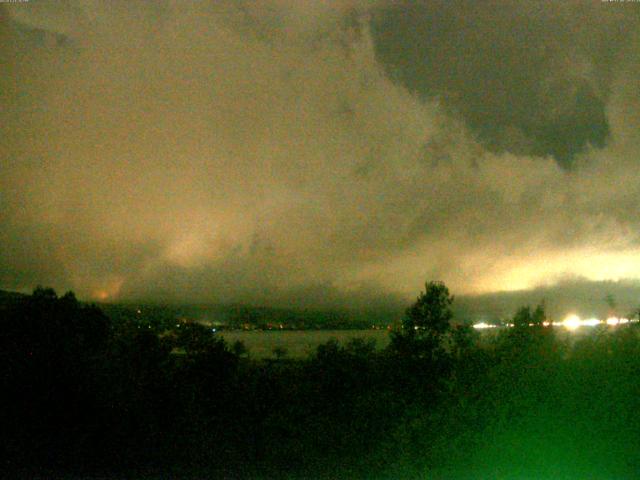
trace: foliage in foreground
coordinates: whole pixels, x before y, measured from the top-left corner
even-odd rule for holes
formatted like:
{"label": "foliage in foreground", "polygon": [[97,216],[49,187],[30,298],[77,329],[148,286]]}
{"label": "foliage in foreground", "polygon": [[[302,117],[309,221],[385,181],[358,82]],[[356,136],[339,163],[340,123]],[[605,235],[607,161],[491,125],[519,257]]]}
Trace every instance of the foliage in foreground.
{"label": "foliage in foreground", "polygon": [[240,346],[231,347],[200,325],[184,325],[177,331],[160,335],[130,322],[113,323],[97,309],[80,304],[71,293],[59,298],[52,290],[40,289],[1,308],[0,393],[1,407],[0,458],[3,470],[27,474],[48,473],[126,475],[132,473],[182,477],[207,475],[246,478],[632,478],[640,467],[640,345],[636,328],[600,329],[573,340],[543,325],[544,310],[521,309],[516,315],[516,327],[482,340],[467,326],[450,327],[451,297],[443,284],[429,284],[408,312],[403,331],[395,335],[388,350],[378,352],[371,343],[358,339],[342,345],[335,341],[321,345],[310,359],[294,360],[279,354],[277,360],[253,361]]}

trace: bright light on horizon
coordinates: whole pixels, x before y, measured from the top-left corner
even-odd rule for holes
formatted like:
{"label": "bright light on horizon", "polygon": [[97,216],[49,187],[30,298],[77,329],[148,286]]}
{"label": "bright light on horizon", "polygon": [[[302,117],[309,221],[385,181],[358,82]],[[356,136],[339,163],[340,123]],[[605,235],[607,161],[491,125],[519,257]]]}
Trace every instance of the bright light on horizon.
{"label": "bright light on horizon", "polygon": [[601,320],[600,320],[596,318],[591,318],[580,321],[582,322],[580,323],[585,326],[596,326],[602,323]]}
{"label": "bright light on horizon", "polygon": [[484,322],[480,322],[480,323],[475,324],[472,326],[476,329],[479,329],[496,328],[496,325],[488,324]]}
{"label": "bright light on horizon", "polygon": [[[577,314],[570,314],[559,322],[555,322],[545,321],[542,325],[546,327],[551,326],[556,326],[563,327],[570,331],[574,331],[583,326],[590,327],[594,327],[603,324],[610,326],[614,326],[631,323],[638,323],[640,319],[630,319],[622,317],[609,317],[605,320],[601,320],[597,318],[593,317],[585,319],[581,319]],[[473,324],[474,329],[481,329],[498,328],[500,325],[491,324],[484,322]],[[513,324],[509,323],[502,326],[509,328],[514,326]]]}
{"label": "bright light on horizon", "polygon": [[575,330],[576,329],[582,325],[581,319],[577,316],[577,315],[573,314],[568,316],[562,321],[562,325],[567,329],[571,331]]}

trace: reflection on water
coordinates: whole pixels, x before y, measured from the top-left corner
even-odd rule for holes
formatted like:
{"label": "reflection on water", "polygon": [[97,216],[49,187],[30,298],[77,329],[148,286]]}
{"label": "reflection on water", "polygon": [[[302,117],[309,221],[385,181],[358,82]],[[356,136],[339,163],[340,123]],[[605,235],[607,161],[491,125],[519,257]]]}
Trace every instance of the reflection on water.
{"label": "reflection on water", "polygon": [[284,348],[288,357],[300,358],[314,353],[317,347],[331,339],[336,339],[343,345],[352,338],[361,338],[365,340],[373,339],[376,343],[376,348],[381,349],[386,347],[389,343],[389,333],[385,330],[297,330],[273,331],[252,330],[248,331],[224,331],[219,333],[229,345],[238,340],[242,341],[247,348],[252,358],[263,358],[274,357],[274,348]]}

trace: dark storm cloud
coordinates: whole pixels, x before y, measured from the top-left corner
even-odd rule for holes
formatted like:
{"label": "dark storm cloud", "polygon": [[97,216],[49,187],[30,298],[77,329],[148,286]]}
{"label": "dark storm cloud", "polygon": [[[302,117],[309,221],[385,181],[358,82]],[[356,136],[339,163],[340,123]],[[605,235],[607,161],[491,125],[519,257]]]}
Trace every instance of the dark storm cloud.
{"label": "dark storm cloud", "polygon": [[376,13],[373,24],[376,52],[391,76],[426,98],[438,97],[453,111],[461,115],[486,147],[496,152],[506,151],[523,155],[551,155],[564,167],[569,167],[575,156],[589,146],[603,147],[611,132],[604,108],[611,91],[612,67],[622,47],[631,40],[631,30],[637,27],[637,11],[611,8],[606,2],[452,1],[426,1],[396,2]]}
{"label": "dark storm cloud", "polygon": [[[636,9],[589,7],[578,20],[571,20],[575,6],[509,3],[502,8],[440,5],[441,9],[411,5],[415,25],[407,23],[400,39],[397,26],[404,21],[395,3],[355,1],[165,2],[32,2],[0,8],[1,99],[0,186],[0,288],[28,289],[41,282],[88,297],[244,302],[299,306],[392,303],[397,295],[410,300],[428,277],[444,279],[457,293],[522,288],[569,272],[595,279],[634,277],[640,269],[638,184],[640,64]],[[545,36],[547,54],[532,54],[505,33],[529,7],[535,11],[530,37]],[[404,51],[407,39],[428,27],[438,32],[433,49],[417,44],[413,57]],[[390,60],[393,50],[406,63],[430,54],[441,56],[410,71]],[[563,151],[574,160],[569,172],[543,153]],[[608,51],[605,46],[618,20],[621,43]],[[499,54],[505,68],[491,76]],[[584,31],[560,32],[582,24]],[[565,132],[556,139],[544,131]],[[461,34],[445,42],[459,26]]]}

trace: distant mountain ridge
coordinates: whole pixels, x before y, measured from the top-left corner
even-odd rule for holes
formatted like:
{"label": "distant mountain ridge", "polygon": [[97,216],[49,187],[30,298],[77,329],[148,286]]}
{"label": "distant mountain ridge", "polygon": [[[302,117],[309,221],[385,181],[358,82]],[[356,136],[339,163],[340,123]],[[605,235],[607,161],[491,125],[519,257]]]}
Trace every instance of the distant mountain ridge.
{"label": "distant mountain ridge", "polygon": [[[454,322],[493,322],[511,318],[519,307],[527,305],[535,306],[543,301],[549,318],[560,320],[570,313],[586,317],[604,318],[609,315],[626,316],[636,316],[640,307],[640,280],[592,281],[581,278],[575,278],[548,285],[526,290],[487,293],[479,295],[455,295],[453,306]],[[232,304],[175,304],[167,305],[162,303],[125,301],[120,303],[97,303],[108,316],[122,315],[124,310],[135,311],[140,307],[149,315],[154,314],[169,320],[183,318],[206,323],[217,323],[241,325],[245,323],[265,325],[270,323],[313,328],[323,325],[343,326],[347,328],[369,328],[391,324],[401,319],[405,310],[414,301],[415,297],[403,303],[365,309],[349,308],[327,308],[275,307]],[[0,289],[0,306],[24,297],[23,293]]]}
{"label": "distant mountain ridge", "polygon": [[229,328],[292,329],[363,329],[385,327],[401,317],[403,309],[370,311],[345,309],[311,309],[272,307],[229,304],[199,304],[167,305],[142,303],[99,304],[100,308],[111,318],[136,318],[144,323],[148,320],[163,323],[179,321],[192,321],[205,324],[225,326]]}

